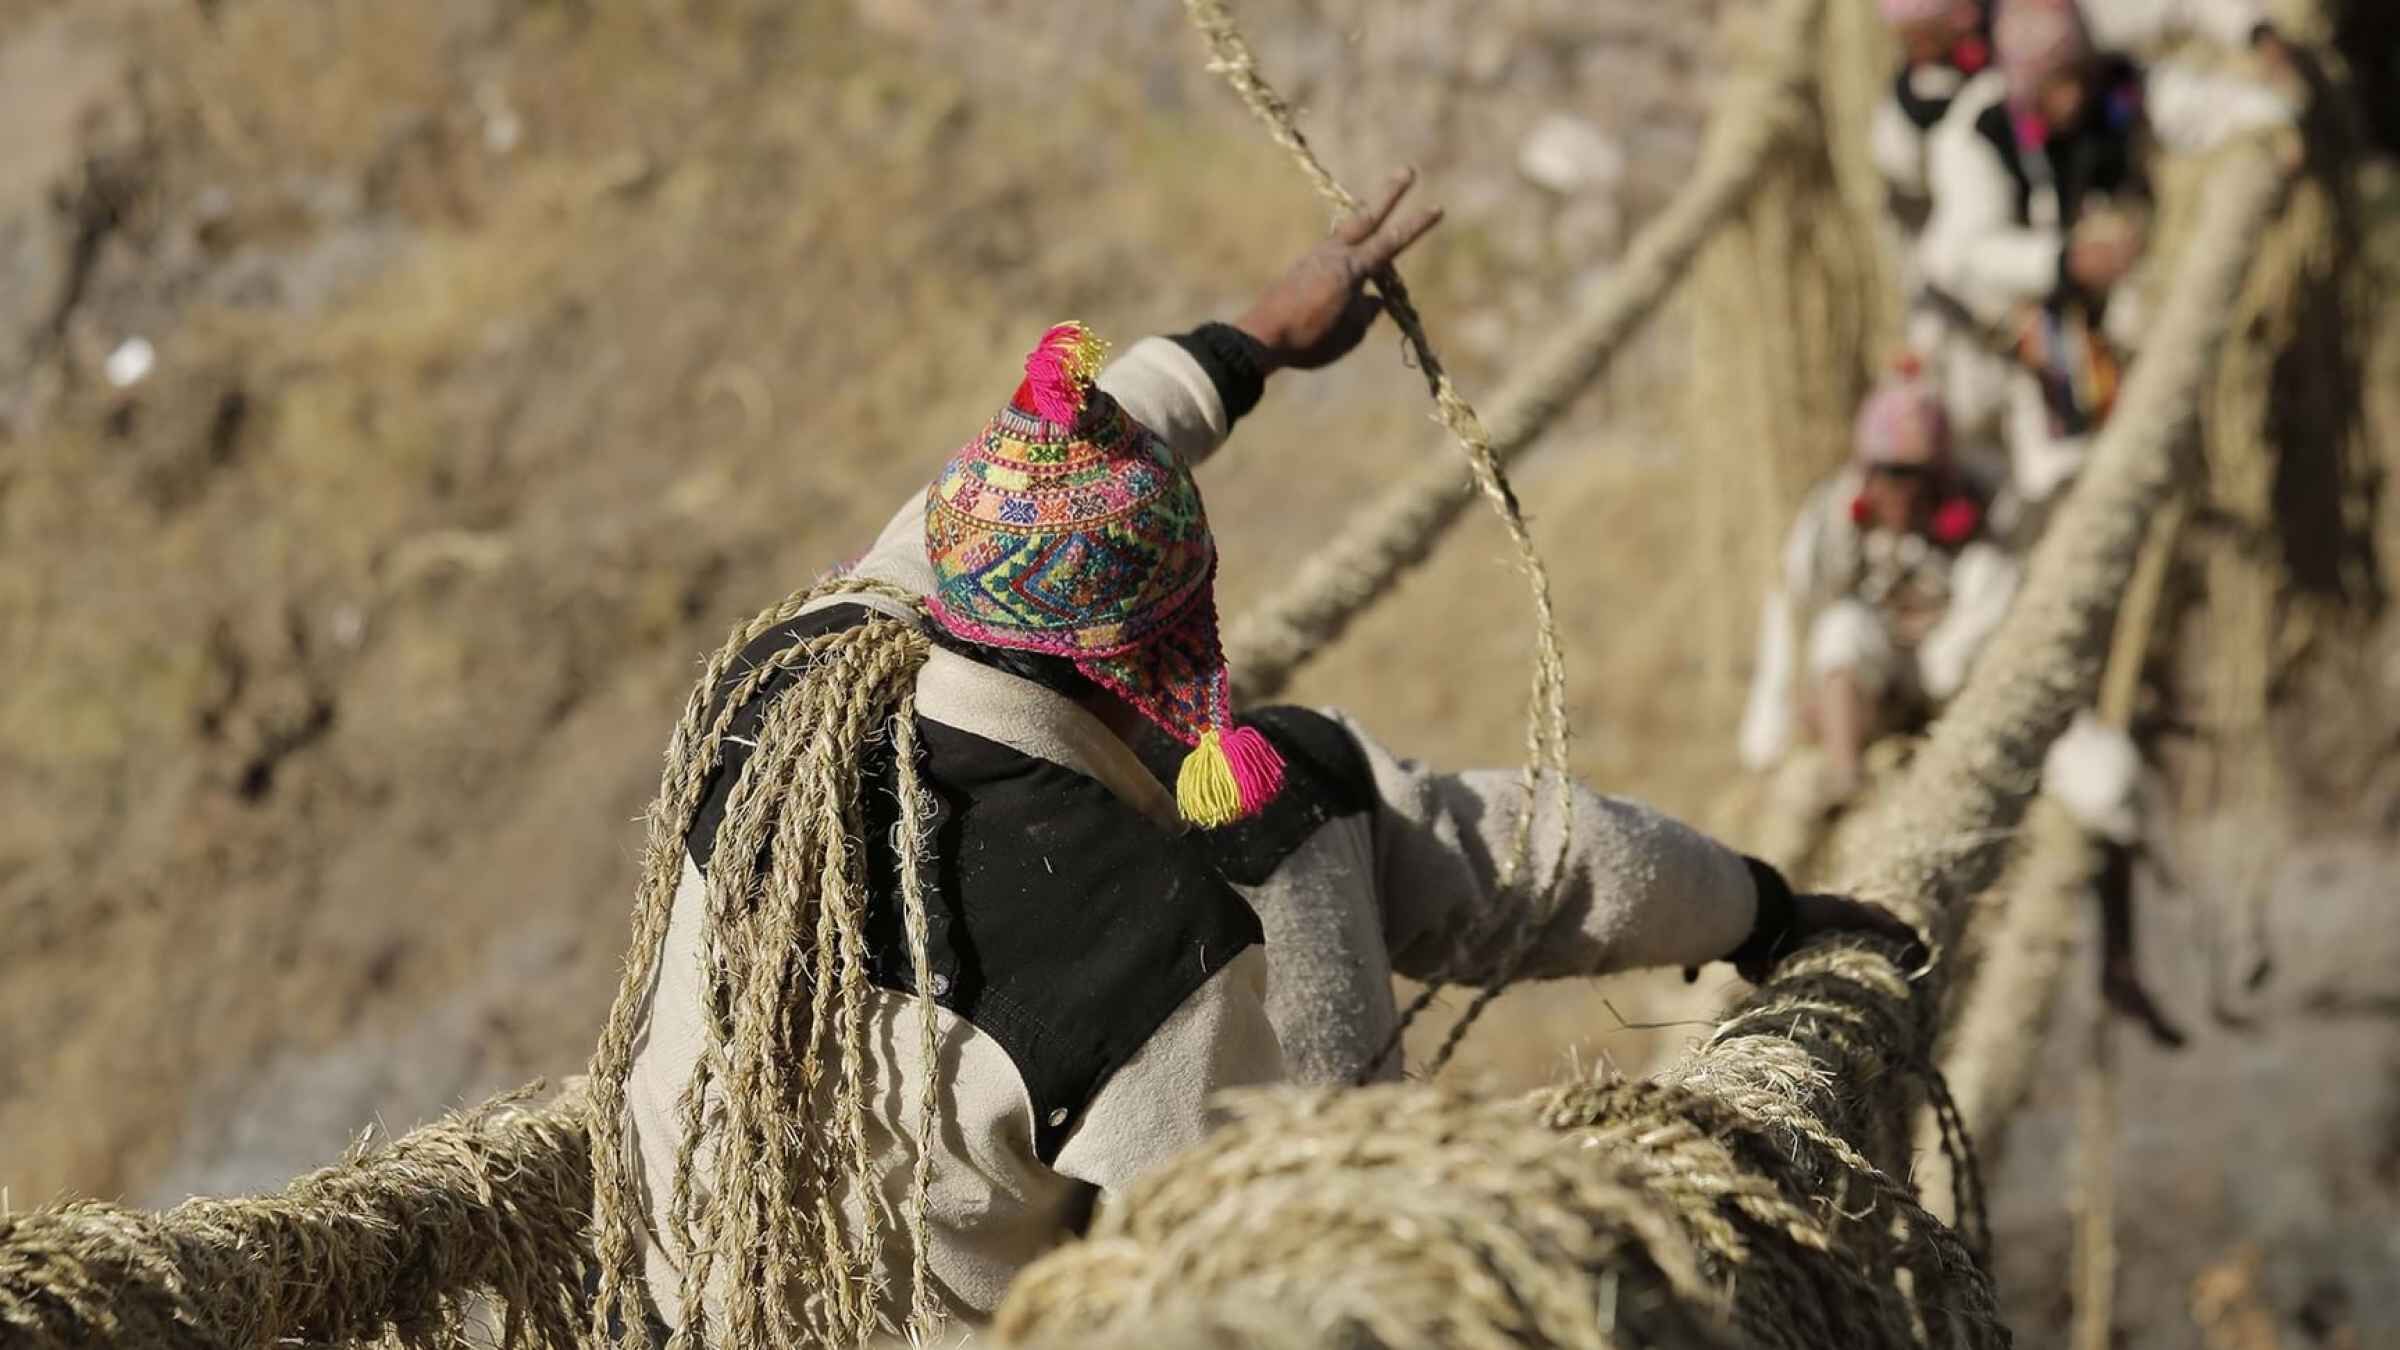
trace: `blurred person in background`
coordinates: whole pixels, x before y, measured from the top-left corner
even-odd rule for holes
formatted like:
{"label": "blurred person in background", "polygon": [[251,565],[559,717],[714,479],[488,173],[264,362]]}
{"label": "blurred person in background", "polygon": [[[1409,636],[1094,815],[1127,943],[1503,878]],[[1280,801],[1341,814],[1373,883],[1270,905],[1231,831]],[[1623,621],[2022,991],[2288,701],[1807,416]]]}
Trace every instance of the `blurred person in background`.
{"label": "blurred person in background", "polygon": [[1879,0],[1879,11],[1900,51],[1901,63],[1883,99],[1878,103],[1870,127],[1870,150],[1905,238],[1912,239],[1931,203],[1925,175],[1926,140],[1969,80],[1990,66],[1989,0]]}
{"label": "blurred person in background", "polygon": [[2266,82],[2171,64],[2146,70],[2114,51],[2114,44],[2152,41],[2185,23],[2281,54],[2281,40],[2240,3],[2091,6],[2088,14],[2069,0],[1999,0],[1991,30],[1995,66],[1967,81],[1926,143],[1926,180],[1932,208],[1915,258],[1936,325],[1914,331],[1942,384],[1953,435],[1966,445],[2005,445],[2010,488],[2026,504],[2044,503],[2080,468],[2091,433],[2109,413],[2143,318],[2127,283],[2147,248],[2150,198],[2143,162],[2152,138],[2172,150],[2204,150],[2243,134],[2292,124],[2292,102]]}
{"label": "blurred person in background", "polygon": [[1856,420],[1853,463],[1809,494],[1786,540],[1779,584],[1769,591],[1762,620],[1760,657],[1740,737],[1744,763],[1762,771],[1780,759],[1803,731],[1823,752],[1823,773],[1810,804],[1829,811],[1849,801],[1863,784],[1865,750],[1873,738],[1910,729],[1959,691],[1977,655],[2003,618],[2021,579],[2019,563],[1990,537],[1988,499],[1954,460],[1942,401],[1912,363],[1904,363],[1869,394]]}
{"label": "blurred person in background", "polygon": [[[1546,788],[1529,829],[1538,880],[1508,881],[1523,811],[1517,770],[1448,773],[1393,753],[1345,714],[1284,707],[1233,715],[1215,605],[1216,546],[1193,477],[1279,371],[1327,366],[1357,346],[1378,313],[1363,283],[1435,224],[1435,212],[1401,213],[1410,176],[1308,253],[1236,321],[1140,342],[1103,370],[1099,340],[1075,323],[1045,334],[1014,397],[893,518],[869,551],[750,643],[701,707],[742,686],[748,701],[707,711],[723,745],[636,921],[637,947],[594,1073],[603,1321],[633,1325],[643,1286],[658,1321],[704,1340],[767,1320],[836,1344],[927,1317],[986,1317],[1020,1268],[1071,1235],[1136,1178],[1204,1137],[1223,1089],[1281,1082],[1333,1085],[1397,1077],[1393,975],[1483,983],[1729,960],[1750,977],[1814,934],[1859,930],[1907,944],[1910,930],[1871,905],[1793,891],[1775,870],[1646,807],[1564,783]],[[778,721],[779,699],[840,696],[861,677],[811,671],[875,632],[923,664],[884,734],[824,751],[852,759],[866,789],[828,822],[774,816],[795,785],[750,770],[813,732]],[[762,1036],[819,1067],[791,1097],[760,1092],[739,1066],[760,1053],[739,1029],[745,1016]],[[897,728],[910,707],[929,826],[903,831]],[[754,936],[758,907],[814,897],[813,939]],[[860,886],[832,892],[812,859],[851,851]],[[911,934],[911,876],[922,879],[922,929]],[[1304,455],[1254,470],[1305,475]]]}
{"label": "blurred person in background", "polygon": [[[1869,127],[1870,157],[1885,185],[1886,222],[1898,260],[1903,342],[1910,353],[1940,352],[1950,320],[1926,284],[1918,258],[1920,239],[1933,204],[1926,174],[1928,141],[1968,82],[1991,67],[1991,0],[1879,0],[1879,10],[1900,53],[1900,64],[1883,99],[1878,103]],[[1982,428],[1989,443],[1954,444],[1954,458],[1997,483],[2006,479],[2006,455],[1995,426]]]}

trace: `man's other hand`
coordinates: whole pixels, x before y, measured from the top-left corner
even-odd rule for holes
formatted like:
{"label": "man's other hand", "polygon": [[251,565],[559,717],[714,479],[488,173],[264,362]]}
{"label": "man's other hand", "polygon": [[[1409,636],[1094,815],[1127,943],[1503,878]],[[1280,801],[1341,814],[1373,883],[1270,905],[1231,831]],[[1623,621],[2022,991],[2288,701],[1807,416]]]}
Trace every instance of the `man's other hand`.
{"label": "man's other hand", "polygon": [[1360,344],[1382,307],[1379,301],[1364,294],[1364,284],[1435,226],[1443,216],[1440,208],[1424,208],[1402,215],[1396,210],[1417,179],[1413,168],[1396,174],[1379,200],[1338,223],[1330,235],[1303,255],[1249,307],[1234,325],[1260,344],[1268,369],[1316,369],[1336,361]]}
{"label": "man's other hand", "polygon": [[1800,893],[1794,895],[1790,924],[1771,956],[1763,960],[1736,963],[1737,973],[1754,984],[1763,982],[1779,959],[1820,935],[1852,933],[1891,941],[1903,945],[1902,967],[1909,972],[1924,964],[1927,955],[1918,932],[1882,906],[1832,894]]}

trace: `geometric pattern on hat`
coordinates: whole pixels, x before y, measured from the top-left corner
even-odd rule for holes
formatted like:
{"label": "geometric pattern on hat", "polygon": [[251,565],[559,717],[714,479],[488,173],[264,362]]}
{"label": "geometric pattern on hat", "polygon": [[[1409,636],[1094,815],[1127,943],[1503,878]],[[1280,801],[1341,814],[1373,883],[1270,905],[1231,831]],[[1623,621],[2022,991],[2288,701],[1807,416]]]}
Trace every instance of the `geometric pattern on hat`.
{"label": "geometric pattern on hat", "polygon": [[927,495],[926,541],[938,582],[932,607],[945,624],[972,641],[1075,658],[1111,655],[1138,644],[1182,610],[1211,581],[1217,552],[1191,472],[1163,440],[1139,425],[1105,394],[1094,391],[1078,431],[1011,405],[946,464]]}
{"label": "geometric pattern on hat", "polygon": [[1095,386],[1103,345],[1078,323],[1051,328],[1027,360],[1027,376],[1009,403],[946,463],[926,494],[924,536],[936,583],[927,610],[945,630],[975,643],[1063,657],[1194,751],[1177,786],[1185,817],[1212,826],[1253,813],[1280,784],[1281,763],[1259,735],[1233,724],[1215,605],[1216,547],[1191,469],[1168,444]]}

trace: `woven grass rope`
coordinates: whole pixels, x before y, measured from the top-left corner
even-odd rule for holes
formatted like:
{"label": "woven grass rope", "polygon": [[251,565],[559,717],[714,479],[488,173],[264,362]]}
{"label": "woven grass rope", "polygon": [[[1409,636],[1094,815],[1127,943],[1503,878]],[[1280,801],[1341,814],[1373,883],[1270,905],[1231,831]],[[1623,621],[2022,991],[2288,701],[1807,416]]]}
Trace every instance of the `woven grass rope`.
{"label": "woven grass rope", "polygon": [[338,1344],[392,1336],[415,1346],[458,1340],[488,1298],[503,1344],[574,1345],[582,1329],[587,1217],[591,1188],[579,1083],[559,1096],[538,1108],[521,1092],[443,1119],[383,1145],[360,1144],[345,1160],[261,1198],[195,1199],[156,1214],[85,1200],[0,1218],[0,1342],[13,1350],[168,1350],[259,1350],[296,1343]]}
{"label": "woven grass rope", "polygon": [[[1466,454],[1472,472],[1463,481],[1451,464],[1428,465],[1371,504],[1228,632],[1228,647],[1240,698],[1252,702],[1280,692],[1298,666],[1335,640],[1460,518],[1472,483],[1499,513],[1535,599],[1536,642],[1525,793],[1505,879],[1510,885],[1555,886],[1559,857],[1538,869],[1530,855],[1534,795],[1548,785],[1564,787],[1567,737],[1564,674],[1547,576],[1505,476],[1505,462],[1521,453],[1589,386],[1686,273],[1705,239],[1736,216],[1761,181],[1774,152],[1804,123],[1800,105],[1812,72],[1813,34],[1826,0],[1779,0],[1761,36],[1758,59],[1723,94],[1698,171],[1671,203],[1637,235],[1612,275],[1503,391],[1490,429],[1447,378],[1397,275],[1389,269],[1375,280],[1432,390],[1439,417]],[[1215,68],[1336,212],[1353,211],[1357,199],[1326,170],[1295,123],[1289,107],[1259,73],[1256,58],[1221,0],[1186,0],[1187,11],[1209,45]],[[1495,978],[1467,1005],[1424,1068],[1438,1073],[1531,950],[1539,919],[1518,930]],[[1407,1006],[1377,1065],[1397,1054],[1401,1035],[1440,996],[1447,982],[1436,979]]]}
{"label": "woven grass rope", "polygon": [[[1954,969],[1950,998],[1953,1008],[1941,1062],[1965,1124],[1989,1165],[2004,1144],[2009,1118],[2029,1093],[2040,1070],[2039,1056],[2057,997],[2091,908],[2096,844],[2055,801],[2043,798],[2028,809],[2022,852],[1999,887],[1981,903],[1996,912],[1979,919],[1973,962]],[[2178,492],[2155,518],[2118,615],[2096,710],[2099,719],[2118,730],[2130,729],[2145,665],[2153,646],[2174,551],[2188,507],[2188,493]],[[1939,1196],[1947,1160],[1935,1157],[1921,1179]],[[1930,1120],[1919,1130],[1921,1151],[1932,1140]]]}

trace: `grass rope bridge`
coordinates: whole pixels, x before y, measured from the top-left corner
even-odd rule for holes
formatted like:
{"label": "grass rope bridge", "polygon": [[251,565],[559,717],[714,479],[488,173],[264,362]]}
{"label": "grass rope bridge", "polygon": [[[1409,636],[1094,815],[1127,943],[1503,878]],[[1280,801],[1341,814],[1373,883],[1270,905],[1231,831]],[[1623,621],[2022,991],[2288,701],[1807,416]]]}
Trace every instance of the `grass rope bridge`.
{"label": "grass rope bridge", "polygon": [[[1352,1097],[1280,1092],[1252,1102],[1249,1118],[1137,1187],[1089,1236],[1026,1272],[1000,1313],[1002,1336],[1024,1344],[1135,1344],[1165,1330],[1290,1322],[1316,1343],[1355,1333],[1385,1345],[2005,1345],[1982,1271],[1895,1178],[1948,973],[1940,958],[1913,981],[1866,944],[1816,946],[1788,961],[1683,1061],[1648,1082],[1582,1081],[1513,1101],[1478,1100],[1431,1086],[1388,1087]],[[1957,945],[1972,898],[1996,876],[2049,744],[2092,695],[2106,632],[2173,474],[2172,448],[2189,430],[2253,248],[2284,190],[2286,176],[2263,150],[2247,146],[2221,165],[2162,317],[2082,478],[2034,556],[2026,588],[1979,669],[1874,824],[1880,855],[1845,878],[1851,891],[1895,905],[1947,950]],[[1408,1297],[1447,1273],[1457,1281],[1457,1298]]]}
{"label": "grass rope bridge", "polygon": [[[1016,1344],[1319,1343],[1340,1333],[1391,1345],[2002,1345],[1986,1280],[1963,1245],[1895,1177],[1947,972],[1940,962],[1911,982],[1882,950],[1831,944],[1797,954],[1683,1061],[1647,1082],[1580,1080],[1524,1098],[1484,1099],[1437,1084],[1255,1095],[1233,1126],[1138,1187],[1090,1236],[1031,1269],[1003,1308],[998,1335]],[[156,1215],[89,1201],[0,1218],[0,1336],[11,1344],[250,1347],[397,1336],[423,1342],[462,1328],[478,1295],[491,1295],[506,1339],[563,1346],[578,1339],[590,1184],[585,1095],[573,1086],[543,1107],[513,1098],[432,1124],[260,1198],[193,1201]],[[1878,822],[1879,856],[1844,880],[1923,923],[1941,950],[1956,944],[1970,898],[1994,876],[2048,743],[2090,695],[2104,630],[2170,474],[2169,446],[2189,428],[2252,247],[2281,194],[2284,177],[2265,155],[2247,149],[2220,167],[2161,321],[2085,474],[2035,557],[2027,587],[1986,662],[1912,767],[1910,784]],[[1622,273],[1506,393],[1485,444],[1493,468],[1529,443],[1667,293],[1710,228],[1739,203],[1778,134],[1776,104],[1799,86],[1768,76],[1733,96],[1700,174],[1642,237]],[[1284,666],[1259,665],[1269,689],[1424,553],[1470,497],[1447,463],[1379,502],[1236,634],[1237,658],[1260,643],[1287,642]],[[1776,15],[1805,34],[1824,0],[1778,0]]]}

